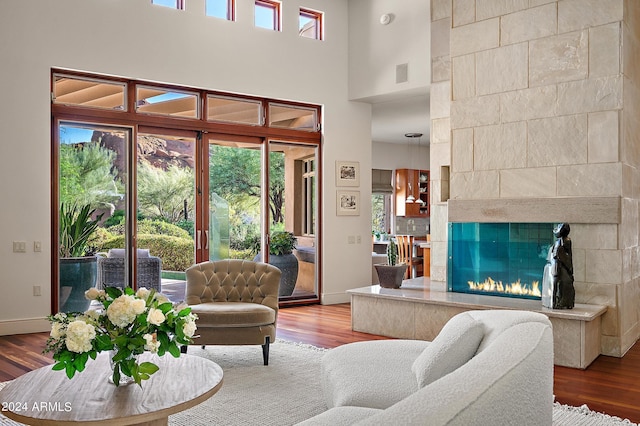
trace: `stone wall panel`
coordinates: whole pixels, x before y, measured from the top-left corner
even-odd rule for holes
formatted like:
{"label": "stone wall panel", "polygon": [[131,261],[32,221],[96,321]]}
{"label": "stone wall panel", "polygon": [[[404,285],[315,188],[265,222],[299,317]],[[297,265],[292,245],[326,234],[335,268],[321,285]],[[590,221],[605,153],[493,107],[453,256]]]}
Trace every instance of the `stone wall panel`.
{"label": "stone wall panel", "polygon": [[529,7],[529,0],[476,0],[476,18],[478,21],[503,15],[525,9]]}
{"label": "stone wall panel", "polygon": [[557,89],[556,85],[550,85],[546,86],[541,86],[529,89],[520,90],[505,92],[500,95],[500,100],[501,122],[507,122],[536,119],[555,116],[557,103]]}
{"label": "stone wall panel", "polygon": [[452,87],[452,99],[457,100],[472,97],[476,95],[476,67],[475,54],[470,54],[457,57],[452,60],[452,79],[451,83]]}
{"label": "stone wall panel", "polygon": [[451,175],[451,199],[486,199],[499,198],[499,172],[495,171],[481,171],[479,172],[457,173]]}
{"label": "stone wall panel", "polygon": [[483,51],[476,54],[476,69],[477,95],[484,95],[497,93],[526,88],[528,85],[528,43],[520,43],[494,49]]}
{"label": "stone wall panel", "polygon": [[618,151],[619,141],[618,133],[619,129],[618,111],[606,111],[593,113],[588,115],[588,163],[600,163],[615,162],[619,161]]}
{"label": "stone wall panel", "polygon": [[638,227],[640,217],[638,209],[638,200],[627,198],[622,198],[622,222],[620,226],[620,247],[624,249],[629,249],[638,246],[640,230]]}
{"label": "stone wall panel", "polygon": [[451,105],[450,94],[450,81],[444,81],[442,82],[431,84],[430,103],[430,114],[432,120],[447,117],[449,117]]}
{"label": "stone wall panel", "polygon": [[586,250],[586,276],[589,282],[604,284],[620,284],[622,281],[622,250]]}
{"label": "stone wall panel", "polygon": [[503,16],[501,19],[501,45],[511,44],[540,38],[555,35],[557,27],[557,9],[555,4],[548,4],[543,6],[529,9]]}
{"label": "stone wall panel", "polygon": [[431,20],[434,21],[445,18],[450,18],[452,13],[451,4],[451,0],[431,0]]}
{"label": "stone wall panel", "polygon": [[476,9],[475,8],[475,0],[453,0],[452,9],[452,26],[454,27],[471,23],[475,22]]}
{"label": "stone wall panel", "polygon": [[474,170],[499,170],[519,168],[525,168],[527,164],[527,127],[526,122],[516,122],[489,126],[483,126],[475,128],[474,137],[473,153],[474,157],[473,164]]}
{"label": "stone wall panel", "polygon": [[432,58],[432,67],[431,71],[432,83],[450,80],[451,66],[450,56],[447,55],[434,58]]}
{"label": "stone wall panel", "polygon": [[500,119],[500,104],[499,95],[489,95],[479,97],[466,99],[455,101],[451,103],[451,123],[452,129],[497,124]]}
{"label": "stone wall panel", "polygon": [[623,0],[563,0],[558,2],[558,27],[559,33],[568,32],[601,25],[623,20]]}
{"label": "stone wall panel", "polygon": [[530,87],[584,79],[588,74],[588,31],[579,31],[531,41],[529,45],[529,79]]}
{"label": "stone wall panel", "polygon": [[432,120],[431,131],[431,135],[430,142],[433,146],[433,144],[446,143],[450,143],[451,137],[450,119],[447,117],[442,118]]}
{"label": "stone wall panel", "polygon": [[606,163],[602,164],[571,165],[558,167],[557,173],[558,181],[557,185],[559,196],[577,196],[586,197],[609,196],[619,196],[621,191],[622,171],[620,163]]}
{"label": "stone wall panel", "polygon": [[455,173],[472,171],[474,166],[473,160],[474,154],[474,140],[473,142],[474,134],[473,129],[469,128],[464,129],[454,130],[452,133],[452,147],[451,170]]}
{"label": "stone wall panel", "polygon": [[499,19],[495,18],[488,20],[482,21],[454,28],[451,31],[451,46],[450,53],[452,58],[458,56],[498,47],[499,45]]}
{"label": "stone wall panel", "polygon": [[586,114],[579,115],[554,117],[528,121],[528,167],[535,167],[559,165],[580,164],[587,162],[587,118]]}
{"label": "stone wall panel", "polygon": [[518,198],[541,197],[554,197],[556,194],[556,167],[546,167],[544,168],[529,168],[505,170],[500,170],[500,198]]}
{"label": "stone wall panel", "polygon": [[615,77],[606,77],[558,84],[558,114],[562,115],[611,110],[617,110],[622,108],[622,79],[619,75]]}
{"label": "stone wall panel", "polygon": [[571,229],[570,237],[573,243],[573,248],[590,249],[604,249],[613,250],[618,249],[618,224],[594,224],[570,223]]}
{"label": "stone wall panel", "polygon": [[621,67],[620,48],[621,35],[619,22],[589,29],[589,78],[608,76],[614,76],[619,75]]}

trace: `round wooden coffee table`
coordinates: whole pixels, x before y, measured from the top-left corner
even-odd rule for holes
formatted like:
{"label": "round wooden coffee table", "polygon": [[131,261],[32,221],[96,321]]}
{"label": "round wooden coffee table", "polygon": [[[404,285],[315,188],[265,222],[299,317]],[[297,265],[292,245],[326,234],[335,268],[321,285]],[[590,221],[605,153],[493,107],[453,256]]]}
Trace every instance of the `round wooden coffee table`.
{"label": "round wooden coffee table", "polygon": [[107,381],[111,374],[108,355],[102,352],[95,360],[89,360],[85,370],[69,380],[63,371],[54,371],[48,366],[29,372],[7,384],[0,392],[0,408],[2,414],[13,420],[31,425],[70,425],[74,424],[125,425],[139,424],[152,425],[168,425],[168,415],[185,410],[206,400],[219,390],[223,381],[223,371],[219,365],[204,358],[183,354],[178,358],[168,355],[151,359],[161,369],[140,386],[134,384],[117,387]]}

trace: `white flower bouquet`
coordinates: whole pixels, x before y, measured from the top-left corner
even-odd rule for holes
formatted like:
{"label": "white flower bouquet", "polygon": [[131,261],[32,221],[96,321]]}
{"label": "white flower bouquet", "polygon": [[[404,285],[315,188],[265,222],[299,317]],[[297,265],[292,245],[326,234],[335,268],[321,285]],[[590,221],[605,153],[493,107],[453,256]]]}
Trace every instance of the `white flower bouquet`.
{"label": "white flower bouquet", "polygon": [[196,315],[191,312],[191,308],[183,304],[174,305],[163,294],[141,287],[136,293],[130,288],[125,288],[124,292],[118,288],[110,287],[104,290],[90,289],[84,295],[89,299],[102,303],[102,310],[89,310],[83,313],[58,313],[48,317],[52,327],[44,352],[52,352],[55,362],[53,370],[64,370],[69,378],[73,378],[76,372],[82,372],[89,358],[95,359],[98,353],[104,351],[113,351],[114,355],[112,359],[113,373],[112,379],[116,386],[121,382],[121,375],[128,376],[139,385],[159,369],[153,362],[138,362],[135,356],[147,351],[161,356],[168,352],[175,357],[180,357],[180,345],[190,345],[196,329]]}

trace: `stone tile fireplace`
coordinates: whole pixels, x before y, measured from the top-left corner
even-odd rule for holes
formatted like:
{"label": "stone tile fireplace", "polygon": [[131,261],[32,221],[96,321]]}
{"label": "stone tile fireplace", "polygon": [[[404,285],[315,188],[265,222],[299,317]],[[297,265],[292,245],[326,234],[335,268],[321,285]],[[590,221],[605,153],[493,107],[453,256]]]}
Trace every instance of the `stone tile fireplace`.
{"label": "stone tile fireplace", "polygon": [[466,223],[448,223],[448,290],[455,292],[541,300],[542,278],[548,252],[554,241],[553,232],[554,223],[490,223],[468,222]]}
{"label": "stone tile fireplace", "polygon": [[[526,2],[469,2],[457,0],[431,0],[431,48],[432,82],[430,90],[431,133],[430,138],[431,218],[431,280],[449,285],[449,223],[570,223],[577,304],[608,307],[601,321],[601,355],[621,356],[640,339],[640,147],[640,57],[636,54],[640,44],[640,2],[631,0],[538,0]],[[498,298],[509,301],[530,302],[523,299]],[[481,297],[462,293],[447,293],[451,295]]]}

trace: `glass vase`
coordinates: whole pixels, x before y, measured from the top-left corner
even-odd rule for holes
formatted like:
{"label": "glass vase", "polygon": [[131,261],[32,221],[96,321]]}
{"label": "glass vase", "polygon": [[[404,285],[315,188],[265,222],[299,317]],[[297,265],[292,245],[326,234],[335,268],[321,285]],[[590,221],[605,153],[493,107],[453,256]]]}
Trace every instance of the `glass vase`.
{"label": "glass vase", "polygon": [[[120,368],[120,376],[119,381],[117,384],[114,382],[113,375],[114,369],[115,371],[116,362],[113,361],[113,357],[118,353],[114,350],[109,350],[109,360],[111,369],[111,373],[108,378],[109,383],[114,384],[117,386],[126,386],[136,382],[133,377],[127,376],[123,373]],[[131,360],[137,357],[134,355],[130,355]]]}

